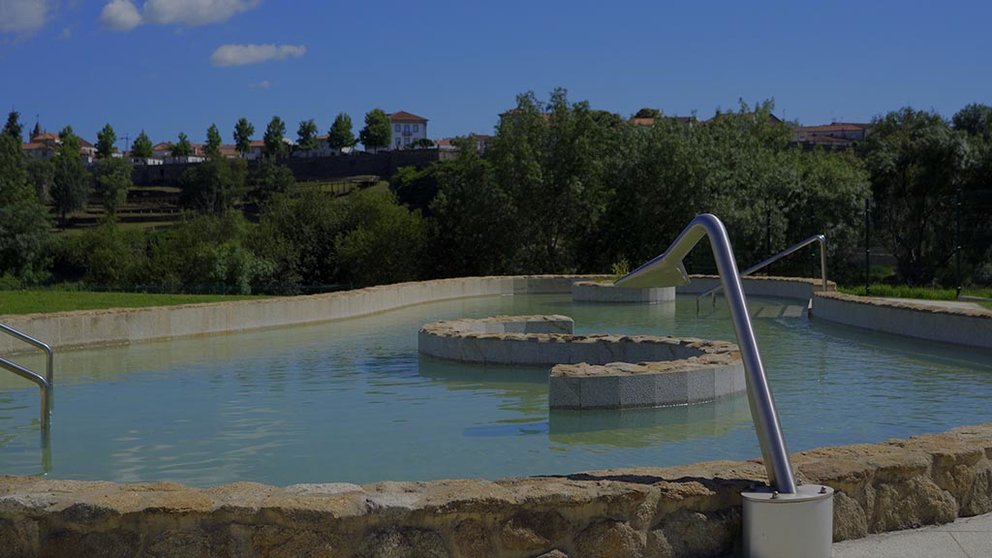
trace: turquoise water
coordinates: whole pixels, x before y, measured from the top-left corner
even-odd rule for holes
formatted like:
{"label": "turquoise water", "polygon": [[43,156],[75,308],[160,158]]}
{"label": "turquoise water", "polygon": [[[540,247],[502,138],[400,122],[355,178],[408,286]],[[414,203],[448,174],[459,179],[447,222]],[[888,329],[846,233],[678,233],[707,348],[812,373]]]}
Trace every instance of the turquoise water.
{"label": "turquoise water", "polygon": [[[401,480],[556,474],[624,466],[663,466],[718,459],[748,459],[760,454],[744,397],[687,407],[618,411],[548,413],[547,370],[466,365],[417,356],[416,332],[423,323],[437,319],[505,314],[560,313],[574,317],[577,332],[647,333],[734,339],[724,304],[713,314],[697,319],[692,298],[681,298],[673,306],[573,304],[567,294],[475,298],[422,305],[359,319],[231,335],[59,353],[49,475],[55,478],[131,481],[172,480],[203,487],[242,479],[281,485],[306,482]],[[992,420],[992,352],[901,338],[786,316],[798,313],[793,301],[751,299],[754,322],[790,451],[858,442],[874,442]],[[0,375],[0,474],[39,475],[43,469],[37,422],[39,390],[16,376]],[[41,359],[25,355],[18,361],[41,368]]]}

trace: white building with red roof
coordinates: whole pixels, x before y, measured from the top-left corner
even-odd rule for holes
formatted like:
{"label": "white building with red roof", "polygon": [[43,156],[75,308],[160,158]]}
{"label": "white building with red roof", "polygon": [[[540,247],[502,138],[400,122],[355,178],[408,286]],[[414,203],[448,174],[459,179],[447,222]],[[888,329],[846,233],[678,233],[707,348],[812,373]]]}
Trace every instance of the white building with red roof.
{"label": "white building with red roof", "polygon": [[388,115],[391,123],[392,136],[390,144],[390,149],[396,150],[406,148],[419,140],[427,139],[427,127],[428,119],[422,117],[405,111],[398,111]]}

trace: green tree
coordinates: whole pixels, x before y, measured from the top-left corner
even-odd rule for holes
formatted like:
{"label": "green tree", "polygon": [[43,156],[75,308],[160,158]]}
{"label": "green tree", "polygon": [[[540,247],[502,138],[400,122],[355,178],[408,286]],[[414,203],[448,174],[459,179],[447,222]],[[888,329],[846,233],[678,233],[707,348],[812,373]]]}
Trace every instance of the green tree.
{"label": "green tree", "polygon": [[43,133],[39,121],[37,121],[33,128],[30,135],[29,140],[32,140],[37,137]]}
{"label": "green tree", "polygon": [[30,280],[36,279],[44,271],[43,253],[49,237],[49,224],[47,211],[38,199],[25,169],[20,139],[15,139],[11,133],[0,134],[0,276],[7,274]]}
{"label": "green tree", "polygon": [[247,184],[251,191],[250,195],[259,201],[263,202],[269,199],[272,195],[289,191],[296,183],[294,175],[289,168],[265,157],[260,161],[249,175]]}
{"label": "green tree", "polygon": [[96,146],[98,159],[106,159],[112,157],[114,150],[114,145],[117,140],[116,132],[108,122],[97,134],[97,142]]}
{"label": "green tree", "polygon": [[178,136],[178,142],[171,145],[171,157],[183,157],[192,155],[193,151],[192,145],[184,132],[180,132]]}
{"label": "green tree", "polygon": [[19,145],[23,140],[23,127],[19,120],[20,114],[16,111],[9,112],[7,120],[2,132],[16,140]]}
{"label": "green tree", "polygon": [[236,123],[233,136],[236,146],[237,151],[241,154],[242,158],[246,157],[251,147],[251,139],[255,132],[255,128],[246,118],[242,117]]}
{"label": "green tree", "polygon": [[388,115],[381,109],[375,108],[368,112],[365,117],[365,126],[360,132],[359,137],[366,150],[374,152],[378,150],[389,146],[391,137],[391,125]]}
{"label": "green tree", "polygon": [[661,112],[659,109],[655,108],[644,107],[634,114],[634,118],[648,118],[657,119],[661,117]]}
{"label": "green tree", "polygon": [[451,162],[433,165],[439,186],[439,191],[431,203],[431,217],[428,221],[428,249],[430,269],[439,276],[465,276],[501,274],[510,271],[518,240],[516,233],[516,209],[510,196],[497,182],[491,164],[479,157],[472,138],[460,138],[454,142],[459,148],[457,158]]}
{"label": "green tree", "polygon": [[201,213],[218,215],[226,212],[243,193],[245,185],[245,164],[243,160],[230,161],[220,158],[209,158],[206,162],[189,167],[183,174],[180,181],[181,192],[180,202],[183,206]]}
{"label": "green tree", "polygon": [[151,158],[153,154],[153,145],[150,139],[143,129],[133,143],[131,153],[132,157],[139,158]]}
{"label": "green tree", "polygon": [[264,206],[260,215],[259,224],[252,237],[252,251],[261,257],[274,263],[273,282],[264,288],[269,291],[295,293],[303,287],[327,288],[338,283],[339,265],[336,242],[330,241],[347,232],[345,203],[321,192],[309,191],[298,196],[281,194],[273,196]]}
{"label": "green tree", "polygon": [[313,119],[309,119],[300,122],[297,133],[298,135],[297,147],[302,150],[309,151],[317,148],[318,142],[316,138],[318,133],[317,125]]}
{"label": "green tree", "polygon": [[274,116],[270,121],[263,136],[264,148],[266,157],[278,159],[284,157],[287,150],[287,146],[284,140],[286,129],[285,123],[278,116]]}
{"label": "green tree", "polygon": [[352,130],[353,128],[352,121],[349,115],[345,113],[339,113],[334,120],[328,134],[328,142],[330,147],[338,150],[354,146],[357,142]]}
{"label": "green tree", "polygon": [[150,277],[147,272],[146,244],[144,234],[140,231],[126,231],[121,229],[114,219],[104,219],[93,229],[88,229],[77,236],[69,237],[67,241],[65,261],[59,263],[59,267],[78,270],[84,283],[89,286],[104,289],[131,289],[140,284],[145,284],[149,281],[158,281],[159,277]]}
{"label": "green tree", "polygon": [[934,278],[938,268],[945,264],[953,253],[953,193],[962,181],[967,152],[963,134],[954,131],[940,115],[907,107],[874,119],[871,133],[861,146],[865,164],[871,178],[875,208],[873,214],[881,241],[897,259],[897,272],[901,280],[914,285],[929,284]]}
{"label": "green tree", "polygon": [[222,140],[220,132],[215,124],[211,124],[207,131],[206,151],[208,156],[213,157],[219,157]]}
{"label": "green tree", "polygon": [[349,196],[345,216],[348,232],[338,236],[336,246],[341,268],[341,278],[357,286],[384,284],[419,279],[421,275],[424,257],[426,232],[423,219],[416,213],[412,213],[396,203],[392,193],[375,190],[366,190]]}
{"label": "green tree", "polygon": [[99,160],[94,168],[94,178],[95,190],[101,200],[103,206],[109,215],[115,216],[119,208],[126,200],[128,192],[132,185],[132,166],[130,162],[124,159],[111,157]]}
{"label": "green tree", "polygon": [[85,207],[91,184],[89,175],[81,158],[80,149],[80,140],[74,133],[71,126],[66,126],[59,134],[61,142],[53,159],[54,173],[51,193],[52,201],[59,216],[60,225],[64,228],[67,224],[67,217],[69,213]]}
{"label": "green tree", "polygon": [[29,177],[30,183],[34,186],[37,198],[43,204],[49,201],[54,181],[54,167],[51,160],[29,157],[26,161],[26,167]]}
{"label": "green tree", "polygon": [[973,103],[966,106],[954,115],[952,119],[954,129],[963,131],[969,135],[974,136],[980,136],[987,140],[992,136],[992,106],[977,103]]}

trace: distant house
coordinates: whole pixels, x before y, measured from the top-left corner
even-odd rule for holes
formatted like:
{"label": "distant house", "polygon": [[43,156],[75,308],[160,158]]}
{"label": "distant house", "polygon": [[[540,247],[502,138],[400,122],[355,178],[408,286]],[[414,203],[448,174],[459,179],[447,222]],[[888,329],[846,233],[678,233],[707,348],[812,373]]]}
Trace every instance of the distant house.
{"label": "distant house", "polygon": [[[653,126],[658,119],[651,117],[632,117],[629,122],[635,126]],[[662,116],[660,119],[678,122],[690,126],[694,124],[696,120],[695,117],[689,116]]]}
{"label": "distant house", "polygon": [[828,149],[847,149],[866,138],[870,130],[870,124],[864,123],[834,122],[830,124],[814,126],[803,126],[795,128],[793,132],[793,142],[806,148],[821,147]]}
{"label": "distant house", "polygon": [[[22,152],[30,157],[40,159],[49,159],[53,158],[62,142],[58,135],[46,132],[33,137],[30,142],[22,145]],[[94,162],[96,157],[96,148],[89,142],[79,137],[80,141],[80,157],[85,163],[90,164]]]}
{"label": "distant house", "polygon": [[408,146],[412,143],[422,139],[427,139],[427,119],[404,111],[401,111],[388,114],[392,128],[392,139],[390,143],[390,150],[402,149]]}
{"label": "distant house", "polygon": [[306,150],[298,148],[292,152],[292,156],[298,158],[310,158],[334,156],[351,153],[353,150],[352,146],[339,149],[330,147],[328,135],[321,135],[316,137],[317,145],[314,149]]}
{"label": "distant house", "polygon": [[152,147],[152,157],[156,159],[161,159],[163,160],[168,157],[171,157],[172,147],[172,142],[164,142],[156,144]]}
{"label": "distant house", "polygon": [[[472,133],[467,136],[474,143],[477,152],[482,153],[492,146],[496,136]],[[435,146],[439,151],[446,152],[450,152],[457,151],[457,147],[453,144],[454,138],[442,138],[435,141]]]}

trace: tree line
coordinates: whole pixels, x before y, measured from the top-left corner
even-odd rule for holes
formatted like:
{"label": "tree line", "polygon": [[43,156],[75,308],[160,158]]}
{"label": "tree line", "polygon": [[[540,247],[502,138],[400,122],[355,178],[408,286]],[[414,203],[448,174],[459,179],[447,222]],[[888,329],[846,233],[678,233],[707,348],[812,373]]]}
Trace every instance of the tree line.
{"label": "tree line", "polygon": [[[391,179],[389,191],[370,190],[340,198],[298,188],[275,148],[250,172],[243,160],[223,160],[209,144],[220,136],[213,125],[208,132],[208,159],[183,175],[181,200],[188,213],[179,225],[156,231],[124,231],[111,216],[100,227],[69,238],[52,238],[42,200],[58,196],[67,183],[75,179],[101,189],[101,200],[118,200],[126,181],[100,146],[113,139],[109,127],[100,133],[97,164],[89,178],[64,138],[50,170],[40,171],[20,154],[19,130],[9,122],[0,144],[0,271],[12,282],[76,281],[108,288],[198,291],[291,293],[332,286],[357,286],[436,277],[525,273],[600,272],[632,266],[658,254],[696,213],[713,212],[726,222],[740,264],[745,266],[816,232],[828,235],[831,278],[850,284],[860,279],[867,202],[875,241],[893,255],[897,263],[891,281],[922,285],[949,284],[949,253],[964,258],[968,282],[992,283],[992,218],[986,213],[971,220],[962,249],[956,253],[951,212],[962,197],[987,191],[992,164],[992,107],[970,104],[948,120],[933,112],[904,108],[876,118],[867,139],[850,151],[802,150],[791,143],[791,127],[771,117],[771,102],[739,108],[706,122],[687,122],[652,111],[653,126],[633,126],[620,116],[569,100],[560,88],[543,101],[531,92],[518,96],[515,108],[501,115],[492,145],[482,154],[469,137],[456,140],[457,158],[419,169],[403,168]],[[775,273],[813,274],[814,258],[794,257],[776,265]],[[712,272],[712,259],[703,247],[687,262],[692,272]],[[249,221],[239,209],[246,200],[259,209]]]}

